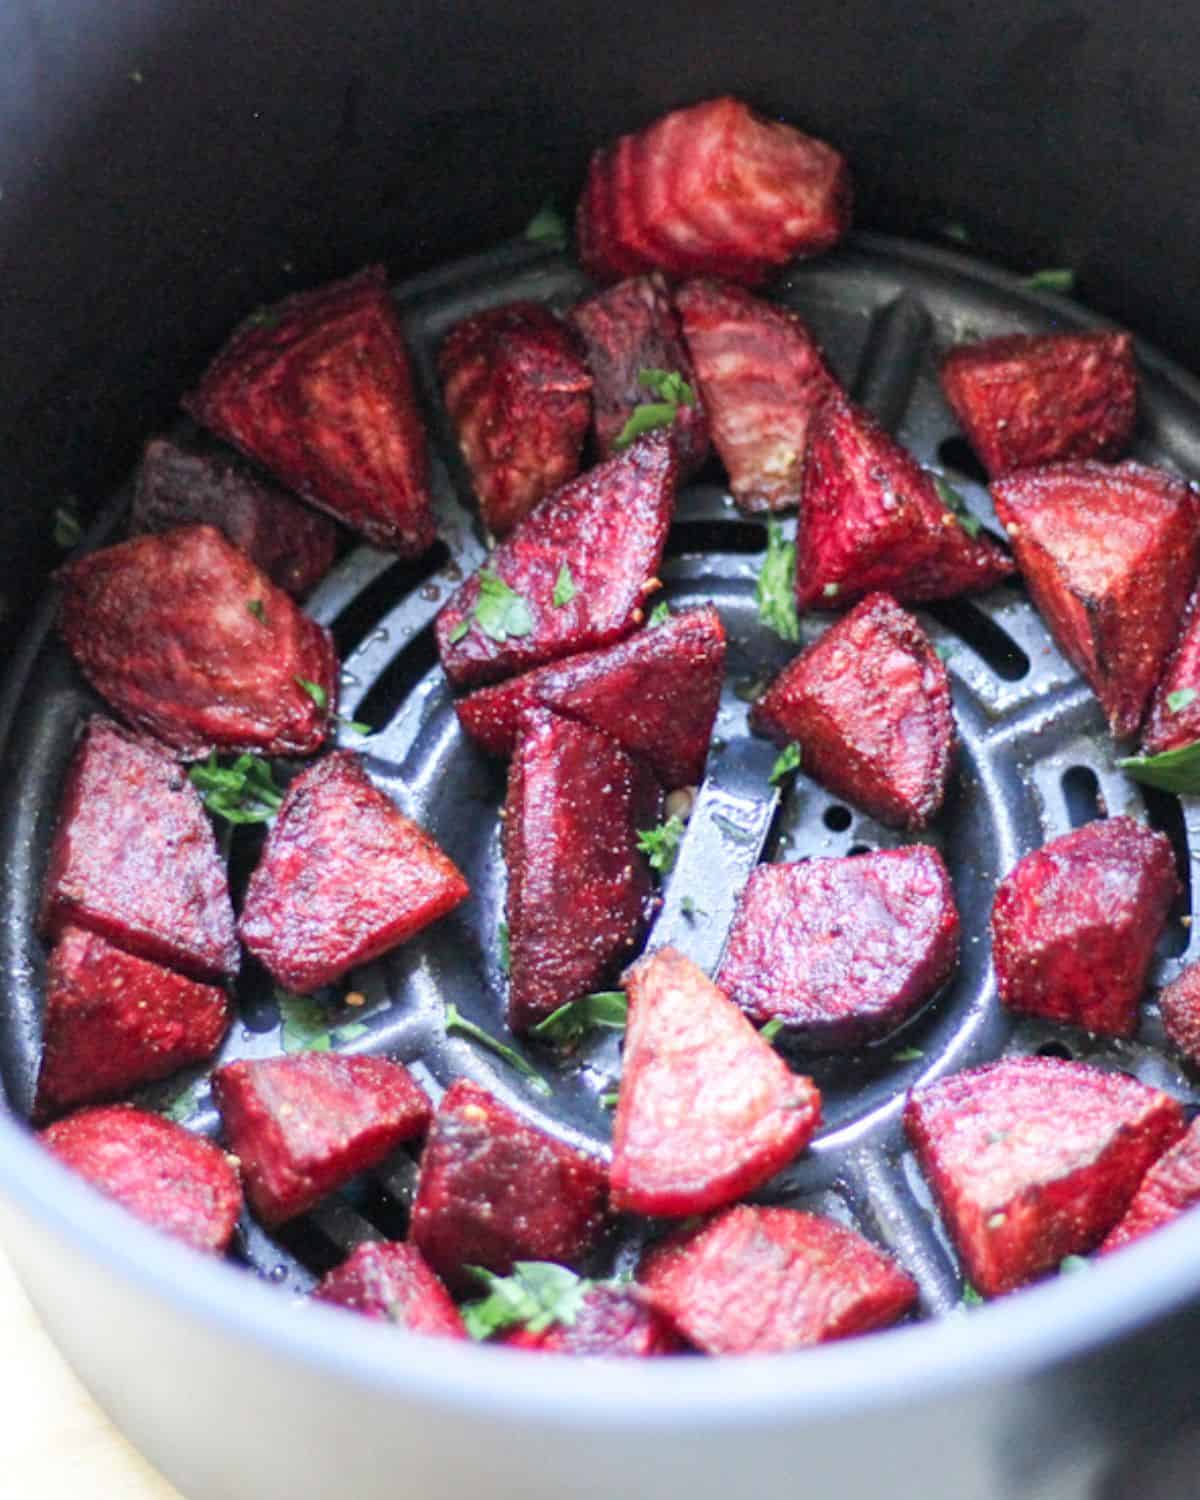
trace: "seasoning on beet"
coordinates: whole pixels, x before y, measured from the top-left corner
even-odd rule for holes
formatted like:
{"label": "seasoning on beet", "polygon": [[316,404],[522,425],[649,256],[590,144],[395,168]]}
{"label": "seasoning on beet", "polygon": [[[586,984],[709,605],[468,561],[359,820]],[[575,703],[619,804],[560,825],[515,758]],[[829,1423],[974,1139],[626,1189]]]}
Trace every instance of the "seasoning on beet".
{"label": "seasoning on beet", "polygon": [[375,1320],[387,1321],[416,1333],[461,1339],[467,1337],[461,1316],[442,1283],[412,1244],[371,1241],[355,1248],[346,1260],[324,1276],[313,1295],[316,1300],[333,1304]]}

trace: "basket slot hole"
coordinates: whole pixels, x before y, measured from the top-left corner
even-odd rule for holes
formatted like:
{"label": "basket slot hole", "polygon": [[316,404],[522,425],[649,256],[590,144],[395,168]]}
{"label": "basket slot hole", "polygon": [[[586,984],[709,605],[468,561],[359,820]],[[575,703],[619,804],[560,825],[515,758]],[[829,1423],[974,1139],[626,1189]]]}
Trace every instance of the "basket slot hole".
{"label": "basket slot hole", "polygon": [[823,821],[826,828],[833,832],[845,832],[851,826],[852,815],[849,809],[843,806],[835,804],[826,809],[823,816]]}
{"label": "basket slot hole", "polygon": [[1149,825],[1169,838],[1171,844],[1182,892],[1171,907],[1166,928],[1157,950],[1162,957],[1177,957],[1186,951],[1190,935],[1183,919],[1189,917],[1192,909],[1191,868],[1186,827],[1181,806],[1176,796],[1155,788],[1142,786],[1140,790],[1144,799]]}
{"label": "basket slot hole", "polygon": [[937,455],[940,463],[967,478],[983,486],[987,486],[989,480],[986,472],[967,440],[959,434],[944,439],[938,446]]}
{"label": "basket slot hole", "polygon": [[1074,1052],[1068,1045],[1059,1041],[1050,1041],[1036,1048],[1036,1056],[1051,1058],[1066,1061],[1074,1060]]}
{"label": "basket slot hole", "polygon": [[856,857],[873,852],[870,846],[860,843],[856,843],[850,847],[847,854],[851,857]]}
{"label": "basket slot hole", "polygon": [[1087,766],[1080,765],[1069,768],[1063,775],[1061,785],[1071,828],[1076,828],[1106,815],[1101,804],[1099,784],[1095,773]]}
{"label": "basket slot hole", "polygon": [[358,594],[351,599],[333,621],[331,627],[339,659],[347,656],[394,605],[411,594],[448,563],[450,554],[445,542],[439,541],[419,559],[398,560]]}
{"label": "basket slot hole", "polygon": [[395,715],[403,701],[416,685],[437,663],[437,654],[434,634],[431,628],[422,631],[390,662],[355,709],[355,718],[369,724],[377,733]]}
{"label": "basket slot hole", "polygon": [[676,522],[671,528],[666,549],[667,556],[678,556],[685,553],[706,552],[750,554],[762,552],[766,546],[766,531],[764,526],[749,520],[730,519],[726,520],[687,520]]}
{"label": "basket slot hole", "polygon": [[1028,655],[1005,630],[980,609],[964,601],[951,601],[928,606],[928,613],[958,636],[1002,679],[1009,682],[1021,681],[1029,672],[1031,664]]}

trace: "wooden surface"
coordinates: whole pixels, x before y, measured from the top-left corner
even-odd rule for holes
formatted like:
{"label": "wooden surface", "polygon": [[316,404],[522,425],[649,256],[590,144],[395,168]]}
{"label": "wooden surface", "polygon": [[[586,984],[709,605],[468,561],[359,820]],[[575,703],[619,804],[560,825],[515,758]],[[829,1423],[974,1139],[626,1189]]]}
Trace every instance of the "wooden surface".
{"label": "wooden surface", "polygon": [[0,1476],[0,1493],[15,1500],[183,1500],[179,1493],[158,1475],[117,1432],[94,1403],[49,1340],[0,1249]]}

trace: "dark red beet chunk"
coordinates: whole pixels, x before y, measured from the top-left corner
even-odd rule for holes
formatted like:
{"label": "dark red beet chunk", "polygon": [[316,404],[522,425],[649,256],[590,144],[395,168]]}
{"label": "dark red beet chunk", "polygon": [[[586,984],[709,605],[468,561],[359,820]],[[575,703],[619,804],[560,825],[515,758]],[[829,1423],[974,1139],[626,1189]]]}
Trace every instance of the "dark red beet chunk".
{"label": "dark red beet chunk", "polygon": [[1116,458],[1129,445],[1136,417],[1137,379],[1132,338],[1127,332],[1101,332],[1003,336],[952,349],[941,365],[941,379],[946,398],[990,476],[996,478],[1015,470],[1069,459]]}
{"label": "dark red beet chunk", "polygon": [[846,858],[819,858],[796,864],[765,864],[755,868],[743,892],[715,983],[756,1022],[780,1019],[797,1037],[813,1047],[857,1045],[892,1031],[948,980],[958,960],[959,920],[949,875],[938,851],[921,845]]}
{"label": "dark red beet chunk", "polygon": [[519,1260],[550,1260],[576,1267],[597,1240],[603,1220],[607,1176],[603,1164],[531,1126],[479,1085],[459,1078],[442,1098],[422,1159],[409,1236],[429,1262],[454,1290],[478,1292],[478,1282],[463,1268],[477,1266],[506,1275]]}
{"label": "dark red beet chunk", "polygon": [[438,362],[445,400],[488,529],[497,536],[505,534],[543,498],[578,474],[583,443],[591,421],[591,378],[572,333],[547,307],[535,302],[520,302],[480,312],[456,325],[440,348]]}
{"label": "dark red beet chunk", "polygon": [[1200,591],[1195,591],[1190,599],[1178,641],[1153,694],[1142,734],[1141,753],[1149,756],[1184,747],[1200,739]]}
{"label": "dark red beet chunk", "polygon": [[232,1063],[216,1071],[212,1085],[230,1148],[240,1160],[250,1204],[258,1218],[269,1228],[301,1214],[358,1174],[379,1164],[400,1144],[424,1133],[432,1113],[431,1102],[403,1066],[385,1059],[317,1051]]}
{"label": "dark red beet chunk", "polygon": [[243,1203],[237,1174],[219,1148],[162,1117],[124,1105],[85,1109],[56,1123],[41,1133],[41,1141],[67,1166],[145,1222],[199,1250],[218,1254],[228,1247]]}
{"label": "dark red beet chunk", "polygon": [[1166,836],[1124,816],[1089,823],[1026,855],[997,887],[992,916],[993,956],[1002,1003],[1011,1010],[1076,1025],[1098,1034],[1132,1036],[1154,949],[1179,886],[1172,849]]}
{"label": "dark red beet chunk", "polygon": [[498,1340],[505,1345],[539,1352],[598,1357],[650,1357],[674,1353],[682,1349],[683,1344],[666,1319],[637,1287],[597,1285],[585,1293],[580,1310],[573,1325],[554,1324],[539,1333],[519,1328]]}
{"label": "dark red beet chunk", "polygon": [[735,286],[703,279],[686,282],[676,296],[709,418],[715,445],[728,474],[737,505],[747,511],[776,511],[796,506],[800,501],[803,463],[812,414],[836,385],[811,334],[799,317],[788,309],[764,301]]}
{"label": "dark red beet chunk", "polygon": [[198,387],[182,404],[196,420],[236,446],[307,500],[327,510],[375,545],[408,556],[419,556],[433,544],[436,534],[429,493],[426,439],[405,340],[383,268],[376,265],[336,283],[291,296],[240,327],[211,364]]}
{"label": "dark red beet chunk", "polygon": [[[588,471],[540,504],[491,554],[486,567],[463,583],[436,618],[438,652],[446,674],[457,687],[493,681],[540,664],[623,639],[641,623],[646,596],[657,587],[657,575],[674,506],[677,466],[671,441],[662,431],[649,434],[619,455]],[[479,618],[482,576],[499,580],[524,601],[530,617],[521,623],[526,633],[514,633],[508,624],[498,631],[489,611]],[[574,593],[567,602],[555,605],[553,596],[566,566]]]}
{"label": "dark red beet chunk", "polygon": [[1078,461],[1024,472],[996,482],[992,488],[997,514],[1007,531],[1032,596],[1058,644],[1099,697],[1114,737],[1132,736],[1175,642],[1200,563],[1200,510],[1195,489],[1174,475],[1131,462],[1114,466]]}
{"label": "dark red beet chunk", "polygon": [[1147,1168],[1185,1132],[1184,1114],[1176,1100],[1129,1077],[1047,1057],[1019,1057],[963,1072],[912,1092],[905,1110],[905,1126],[974,1286],[987,1297],[1003,1294],[1054,1268],[1068,1255],[1089,1253],[1124,1214]]}
{"label": "dark red beet chunk", "polygon": [[1106,1253],[1137,1240],[1177,1218],[1200,1200],[1200,1119],[1193,1122],[1184,1136],[1151,1166],[1142,1180],[1125,1214],[1105,1238],[1100,1247],[1101,1253]]}
{"label": "dark red beet chunk", "polygon": [[709,427],[704,402],[698,392],[696,374],[682,332],[678,312],[662,276],[654,274],[632,278],[578,304],[569,315],[582,337],[593,382],[594,416],[597,446],[601,456],[609,456],[635,407],[658,399],[638,378],[643,370],[677,371],[697,395],[693,405],[680,404],[672,429],[679,456],[681,478],[687,478],[700,467],[708,453]]}
{"label": "dark red beet chunk", "polygon": [[752,726],[782,745],[794,742],[800,745],[804,771],[888,825],[912,829],[924,828],[943,803],[955,743],[951,696],[947,671],[917,620],[886,594],[872,594],[784,668],[751,711]]}
{"label": "dark red beet chunk", "polygon": [[755,1189],[804,1149],[820,1121],[820,1094],[811,1079],[793,1074],[781,1057],[695,964],[670,947],[641,960],[624,978],[630,1007],[614,1132],[611,1199],[614,1210],[679,1217],[718,1208]]}
{"label": "dark red beet chunk", "polygon": [[972,537],[939,495],[932,477],[864,411],[840,395],[828,398],[814,414],[808,430],[797,541],[796,591],[800,610],[842,608],[873,590],[885,590],[905,603],[942,599],[989,588],[1013,572],[1013,562],[998,544],[984,535]]}
{"label": "dark red beet chunk", "polygon": [[[313,753],[323,742],[337,694],[337,664],[330,636],[213,526],[179,527],[160,536],[142,536],[85,556],[61,569],[63,589],[58,628],[89,683],[127,720],[158,737],[185,758],[199,758],[214,749],[275,755]],[[321,705],[300,683],[314,683]]]}
{"label": "dark red beet chunk", "polygon": [[470,891],[465,879],[430,836],[398,810],[391,800],[375,787],[355,755],[336,751],[308,769],[290,785],[249,885],[238,929],[244,943],[280,982],[299,994],[311,991],[404,942],[458,905]]}
{"label": "dark red beet chunk", "polygon": [[416,1333],[462,1339],[467,1336],[460,1314],[444,1286],[413,1245],[398,1243],[368,1242],[357,1247],[345,1261],[325,1276],[312,1296],[318,1300],[331,1303],[376,1320],[387,1320]]}
{"label": "dark red beet chunk", "polygon": [[203,804],[183,769],[157,746],[96,715],[90,721],[67,776],[43,892],[41,926],[52,939],[72,924],[97,933],[129,952],[197,976],[237,973],[239,954],[226,875]]}
{"label": "dark red beet chunk", "polygon": [[508,1014],[513,1031],[524,1031],[565,1003],[599,988],[637,943],[648,919],[653,888],[648,864],[637,848],[637,831],[656,827],[660,821],[661,795],[651,774],[599,731],[543,711],[532,712],[511,769],[504,823],[504,850],[508,871],[507,916],[510,963]]}
{"label": "dark red beet chunk", "polygon": [[660,625],[645,628],[618,645],[579,655],[502,683],[480,689],[455,704],[461,725],[490,753],[508,757],[516,748],[524,713],[538,706],[601,730],[651,767],[667,791],[701,782],[724,676],[726,637],[718,612],[711,604],[674,613]]}
{"label": "dark red beet chunk", "polygon": [[916,1301],[917,1286],[894,1262],[860,1235],[824,1217],[784,1208],[737,1206],[722,1213],[697,1230],[679,1232],[649,1252],[639,1272],[639,1281],[690,1342],[713,1355],[785,1352],[886,1327],[904,1315]]}
{"label": "dark red beet chunk", "polygon": [[1160,1013],[1169,1039],[1192,1064],[1200,1066],[1200,963],[1193,963],[1163,990],[1159,997]]}
{"label": "dark red beet chunk", "polygon": [[233,456],[207,451],[189,451],[168,438],[155,438],[146,445],[138,474],[129,528],[131,534],[161,533],[185,524],[212,524],[280,588],[300,599],[323,577],[333,563],[339,535],[333,521],[261,478]]}
{"label": "dark red beet chunk", "polygon": [[35,1114],[46,1120],[72,1106],[108,1099],[206,1059],[215,1052],[230,1025],[231,1005],[225,990],[181,976],[154,963],[124,952],[97,935],[67,926],[49,960],[43,1034],[44,1041]]}
{"label": "dark red beet chunk", "polygon": [[765,120],[735,98],[723,97],[670,113],[639,134],[625,137],[594,154],[578,211],[578,243],[584,268],[603,282],[656,267],[677,275],[720,274],[753,285],[794,257],[826,251],[845,234],[851,215],[851,186],[846,162],[833,148],[785,124]]}

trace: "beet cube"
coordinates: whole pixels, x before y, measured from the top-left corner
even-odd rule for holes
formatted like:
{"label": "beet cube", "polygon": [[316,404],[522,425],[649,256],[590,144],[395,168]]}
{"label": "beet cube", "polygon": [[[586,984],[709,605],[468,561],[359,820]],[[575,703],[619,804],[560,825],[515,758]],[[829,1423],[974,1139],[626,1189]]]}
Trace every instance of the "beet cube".
{"label": "beet cube", "polygon": [[1186,1122],[1177,1101],[1127,1076],[1049,1057],[1019,1057],[968,1070],[912,1092],[904,1112],[905,1127],[975,1288],[989,1297],[1007,1292],[1056,1267],[1068,1255],[1089,1253],[1123,1215],[1149,1165],[1183,1134]]}
{"label": "beet cube", "polygon": [[216,1051],[231,1022],[231,1005],[225,990],[189,979],[151,962],[122,951],[98,935],[67,926],[49,959],[42,1053],[35,1116],[44,1120],[80,1104],[111,1098],[146,1083],[166,1077],[186,1065],[206,1060]]}
{"label": "beet cube", "polygon": [[1200,1120],[1195,1120],[1181,1139],[1154,1162],[1142,1179],[1126,1212],[1102,1242],[1100,1252],[1106,1253],[1137,1240],[1177,1218],[1200,1200]]}
{"label": "beet cube", "polygon": [[82,1110],[48,1127],[39,1138],[60,1161],[145,1222],[199,1250],[219,1254],[229,1246],[242,1206],[242,1193],[237,1174],[219,1147],[164,1118],[129,1106],[121,1105]]}
{"label": "beet cube", "polygon": [[230,1148],[239,1158],[251,1207],[265,1226],[272,1227],[305,1212],[355,1176],[381,1163],[397,1146],[424,1133],[433,1112],[428,1098],[404,1067],[387,1059],[314,1051],[229,1064],[216,1071],[212,1084]]}
{"label": "beet cube", "polygon": [[63,589],[58,625],[66,644],[92,686],[128,721],[158,737],[185,758],[200,758],[214,749],[275,755],[312,753],[323,743],[337,692],[337,665],[329,632],[302,613],[292,599],[212,526],[198,525],[135,538],[87,555],[60,570]]}
{"label": "beet cube", "polygon": [[399,811],[390,799],[374,786],[355,754],[336,751],[309,768],[290,785],[249,885],[238,928],[243,942],[281,983],[299,993],[307,993],[399,945],[457,906],[470,892],[464,877],[428,834]]}
{"label": "beet cube", "polygon": [[1200,1067],[1200,963],[1192,963],[1178,977],[1164,988],[1159,997],[1159,1004],[1162,1020],[1169,1039],[1191,1063]]}
{"label": "beet cube", "polygon": [[226,875],[202,801],[181,767],[157,746],[98,716],[91,718],[66,778],[43,891],[41,927],[53,939],[73,924],[99,934],[128,952],[200,977],[238,972],[239,954]]}
{"label": "beet cube", "polygon": [[459,687],[499,679],[540,664],[623,639],[642,621],[645,597],[657,587],[657,574],[674,505],[677,465],[670,437],[658,430],[550,495],[492,552],[486,566],[460,586],[436,618],[438,653],[447,676]]}
{"label": "beet cube", "polygon": [[506,757],[515,751],[524,713],[538,706],[603,731],[626,750],[648,763],[667,790],[698,784],[702,778],[723,680],[726,646],[725,632],[716,608],[706,605],[672,614],[662,624],[644,629],[617,645],[578,655],[505,682],[477,690],[455,705],[461,725],[490,753]]}
{"label": "beet cube", "polygon": [[602,1227],[607,1175],[602,1163],[531,1126],[483,1088],[459,1078],[441,1100],[423,1155],[409,1236],[437,1272],[457,1291],[478,1291],[478,1282],[466,1268],[476,1266],[507,1275],[517,1260],[551,1260],[576,1267],[595,1243]]}
{"label": "beet cube", "polygon": [[429,492],[426,439],[407,348],[383,267],[376,266],[336,283],[291,296],[238,328],[183,405],[197,421],[240,449],[308,501],[323,508],[377,546],[411,557],[425,553],[437,537]]}
{"label": "beet cube", "polygon": [[1012,559],[988,536],[971,534],[956,512],[943,502],[932,477],[865,412],[839,394],[826,399],[814,414],[808,429],[797,540],[796,591],[800,610],[842,608],[873,590],[885,590],[904,603],[941,599],[989,588],[1013,572]]}
{"label": "beet cube", "polygon": [[231,455],[210,451],[192,451],[171,440],[157,437],[146,444],[138,474],[129,528],[131,534],[161,533],[186,524],[211,524],[277,585],[295,598],[301,598],[327,573],[335,558],[338,530],[331,520],[265,480]]}
{"label": "beet cube", "polygon": [[675,1353],[683,1348],[682,1341],[665,1318],[638,1287],[597,1284],[585,1293],[575,1321],[570,1324],[555,1323],[538,1333],[521,1328],[504,1335],[499,1341],[505,1345],[538,1352],[597,1357],[651,1357]]}
{"label": "beet cube", "polygon": [[1062,651],[1082,674],[1100,700],[1114,737],[1130,736],[1137,730],[1149,697],[1175,643],[1200,563],[1200,510],[1195,489],[1174,475],[1129,461],[1112,467],[1096,462],[1074,462],[1023,472],[996,482],[992,488],[997,514],[1006,528],[1031,595]]}
{"label": "beet cube", "polygon": [[1096,1033],[1123,1037],[1132,1035],[1154,948],[1179,887],[1172,848],[1167,838],[1126,816],[1091,822],[1026,855],[997,887],[992,916],[993,955],[1002,1003],[1010,1010],[1076,1025]]}
{"label": "beet cube", "polygon": [[860,1235],[824,1217],[792,1209],[744,1206],[727,1209],[696,1230],[679,1231],[648,1253],[639,1272],[639,1281],[690,1342],[713,1355],[785,1352],[886,1327],[904,1315],[916,1301],[918,1287],[894,1262]]}
{"label": "beet cube", "polygon": [[1200,741],[1200,590],[1193,592],[1186,611],[1180,635],[1151,699],[1142,734],[1141,753],[1149,757]]}
{"label": "beet cube", "polygon": [[611,1202],[615,1210],[681,1217],[721,1207],[761,1185],[804,1149],[820,1121],[820,1095],[812,1080],[792,1073],[782,1058],[696,965],[672,948],[663,948],[639,962],[624,978],[630,1008],[614,1129]]}
{"label": "beet cube", "polygon": [[844,858],[817,858],[794,864],[769,864],[757,866],[744,889],[715,982],[756,1022],[780,1019],[798,1039],[813,1047],[855,1046],[892,1031],[948,980],[958,960],[959,920],[949,875],[937,850],[926,846],[915,846]]}
{"label": "beet cube", "polygon": [[519,302],[477,313],[454,327],[440,348],[438,363],[446,404],[489,531],[502,536],[543,498],[577,475],[591,416],[591,378],[572,333],[549,309],[535,302]]}
{"label": "beet cube", "polygon": [[782,510],[799,504],[808,431],[814,411],[836,385],[811,334],[798,316],[786,308],[760,300],[739,287],[700,278],[684,284],[676,294],[684,329],[708,412],[715,446],[728,474],[733,495],[740,508],[749,512]]}
{"label": "beet cube", "polygon": [[784,669],[751,710],[751,725],[780,744],[798,743],[805,772],[890,826],[923,829],[941,806],[947,786],[955,738],[950,687],[946,670],[918,621],[886,594],[870,594]]}
{"label": "beet cube", "polygon": [[326,1275],[313,1294],[315,1299],[342,1307],[372,1319],[389,1321],[416,1333],[462,1339],[467,1337],[461,1316],[440,1280],[414,1246],[401,1243],[369,1242],[358,1246],[344,1262]]}
{"label": "beet cube", "polygon": [[1018,469],[1070,459],[1115,458],[1129,445],[1136,417],[1137,379],[1132,337],[1127,332],[1101,332],[1003,336],[953,348],[941,364],[941,381],[946,398],[990,476],[996,478]]}

